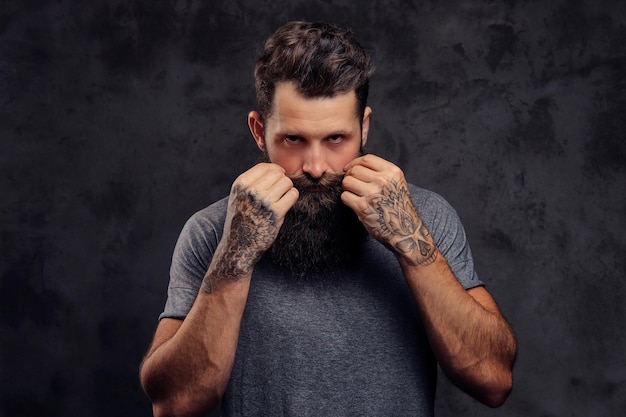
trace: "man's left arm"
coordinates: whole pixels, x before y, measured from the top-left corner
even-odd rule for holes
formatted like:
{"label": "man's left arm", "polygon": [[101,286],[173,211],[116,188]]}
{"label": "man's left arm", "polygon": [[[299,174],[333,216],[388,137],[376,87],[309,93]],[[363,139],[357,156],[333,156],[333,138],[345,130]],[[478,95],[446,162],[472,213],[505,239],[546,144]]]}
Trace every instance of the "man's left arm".
{"label": "man's left arm", "polygon": [[476,287],[466,291],[456,278],[423,222],[413,204],[403,172],[395,165],[374,155],[365,155],[350,162],[345,169],[346,173],[343,183],[342,201],[353,209],[370,234],[387,247],[396,255],[422,316],[431,347],[442,369],[454,383],[480,401],[492,407],[501,406],[512,389],[512,369],[517,349],[513,332],[500,312],[494,300],[484,287]]}

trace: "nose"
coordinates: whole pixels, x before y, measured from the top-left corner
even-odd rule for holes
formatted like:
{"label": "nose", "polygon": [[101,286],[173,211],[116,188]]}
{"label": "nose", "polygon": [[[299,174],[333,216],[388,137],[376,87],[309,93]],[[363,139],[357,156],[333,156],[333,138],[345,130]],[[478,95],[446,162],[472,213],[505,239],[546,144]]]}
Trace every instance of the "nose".
{"label": "nose", "polygon": [[309,175],[314,178],[321,178],[328,169],[329,168],[325,152],[322,145],[318,144],[310,144],[307,150],[303,163],[302,170]]}

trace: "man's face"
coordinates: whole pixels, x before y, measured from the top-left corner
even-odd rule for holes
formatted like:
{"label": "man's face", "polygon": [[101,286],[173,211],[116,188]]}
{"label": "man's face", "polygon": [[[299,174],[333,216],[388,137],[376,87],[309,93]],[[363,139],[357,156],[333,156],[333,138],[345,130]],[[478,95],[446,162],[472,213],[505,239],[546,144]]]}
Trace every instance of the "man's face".
{"label": "man's face", "polygon": [[324,173],[335,174],[343,174],[343,168],[350,161],[359,155],[359,151],[365,144],[369,127],[370,107],[366,108],[362,126],[356,111],[357,101],[354,91],[342,94],[338,94],[333,97],[307,98],[298,93],[293,83],[283,81],[276,86],[271,116],[263,123],[258,113],[252,112],[249,118],[249,124],[258,146],[268,157],[271,162],[281,165],[290,177],[305,174],[318,180]]}
{"label": "man's face", "polygon": [[359,155],[367,137],[371,109],[366,108],[362,126],[356,112],[356,96],[354,92],[337,95],[331,98],[305,98],[298,93],[291,83],[281,83],[276,88],[272,114],[263,125],[257,112],[249,115],[250,128],[266,160],[281,165],[300,192],[300,199],[286,215],[283,225],[269,254],[273,262],[293,275],[303,277],[322,271],[328,272],[337,267],[352,267],[360,260],[362,242],[367,233],[354,212],[341,202],[343,168],[350,161]]}

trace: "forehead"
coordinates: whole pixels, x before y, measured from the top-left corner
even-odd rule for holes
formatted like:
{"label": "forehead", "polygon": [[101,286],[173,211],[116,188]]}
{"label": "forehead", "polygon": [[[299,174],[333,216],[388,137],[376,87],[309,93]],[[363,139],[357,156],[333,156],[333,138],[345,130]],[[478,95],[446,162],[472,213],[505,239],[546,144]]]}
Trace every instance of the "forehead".
{"label": "forehead", "polygon": [[327,125],[332,124],[352,124],[358,120],[356,108],[357,108],[357,100],[355,92],[353,90],[346,93],[337,94],[331,97],[306,97],[299,93],[293,83],[289,82],[280,82],[276,87],[272,107],[272,111],[269,120],[275,123],[284,124],[323,124]]}

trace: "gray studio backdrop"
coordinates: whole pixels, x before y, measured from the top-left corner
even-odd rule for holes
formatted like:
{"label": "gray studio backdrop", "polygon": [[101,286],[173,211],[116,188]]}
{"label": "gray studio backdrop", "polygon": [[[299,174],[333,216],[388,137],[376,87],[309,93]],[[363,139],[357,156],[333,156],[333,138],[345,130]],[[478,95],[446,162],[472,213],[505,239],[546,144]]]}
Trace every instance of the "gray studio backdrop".
{"label": "gray studio backdrop", "polygon": [[400,165],[412,183],[440,192],[457,209],[467,229],[479,272],[517,333],[520,347],[513,394],[502,409],[488,410],[440,379],[437,408],[439,416],[622,416],[626,407],[625,275],[626,271],[626,7],[622,1],[468,1],[259,1],[137,0],[79,1],[7,0],[0,2],[0,337],[0,416],[150,416],[150,407],[138,384],[137,368],[150,340],[165,299],[170,257],[177,235],[188,216],[226,194],[233,179],[257,159],[256,149],[246,126],[246,113],[254,107],[252,68],[263,39],[278,25],[290,19],[328,20],[353,28],[373,55],[377,67],[370,103],[375,111],[368,149]]}

